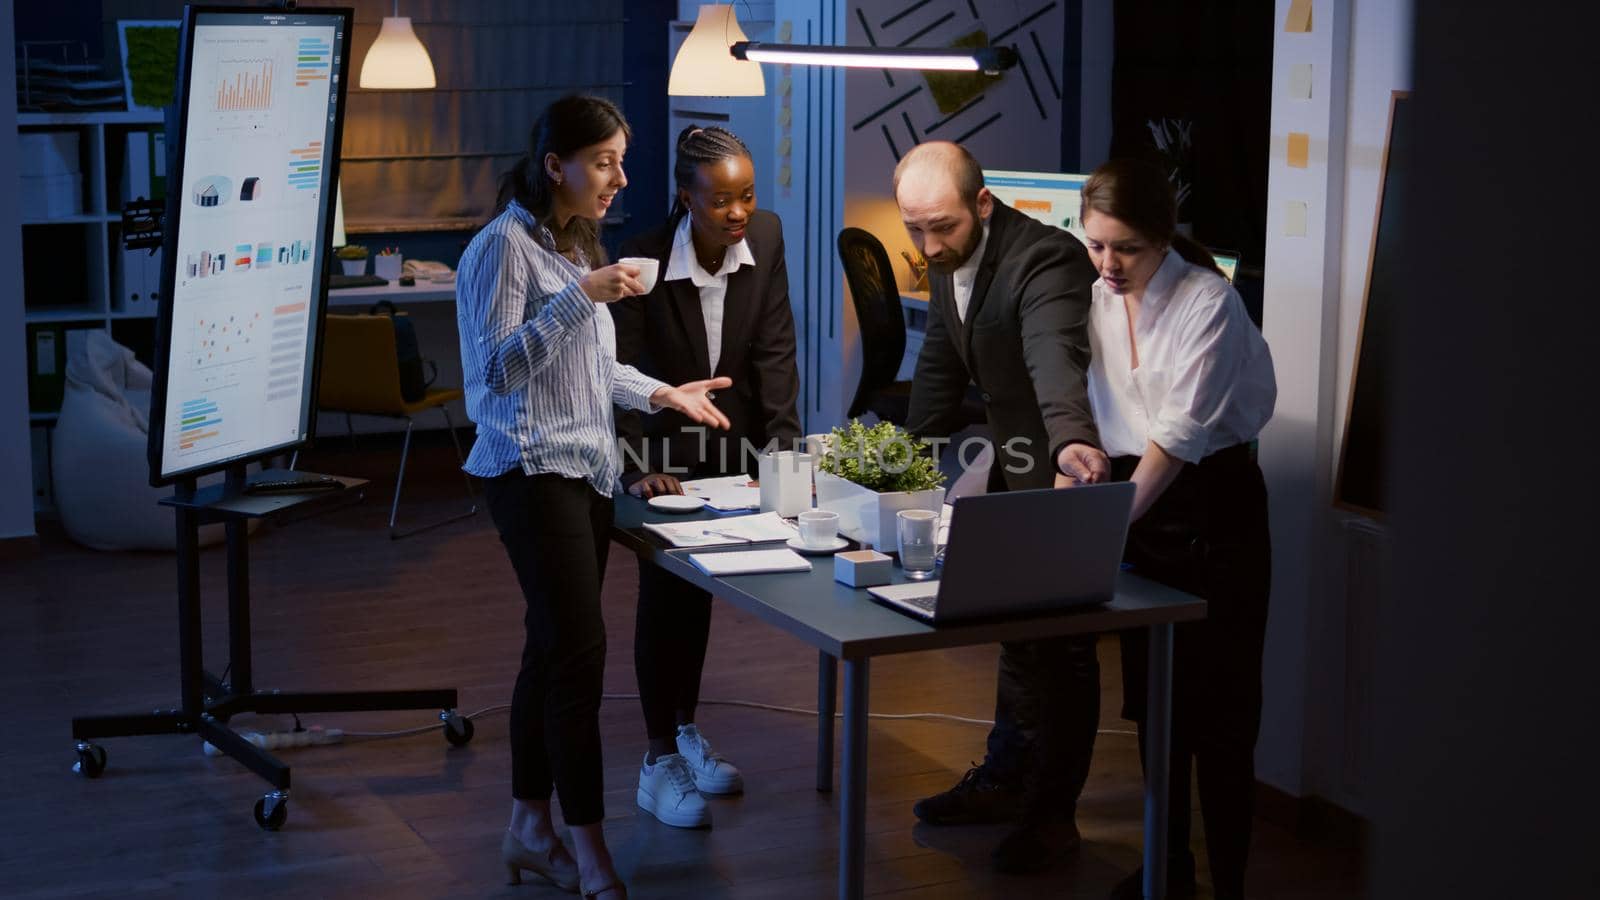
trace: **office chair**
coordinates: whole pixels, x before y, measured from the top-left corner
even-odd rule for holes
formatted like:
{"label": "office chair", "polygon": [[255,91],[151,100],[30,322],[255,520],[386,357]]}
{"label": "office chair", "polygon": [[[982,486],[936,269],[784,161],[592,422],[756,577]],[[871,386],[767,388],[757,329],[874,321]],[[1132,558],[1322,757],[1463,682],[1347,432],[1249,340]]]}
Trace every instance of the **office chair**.
{"label": "office chair", "polygon": [[[860,330],[862,353],[862,374],[847,414],[852,419],[869,410],[883,420],[903,426],[908,416],[911,382],[895,380],[907,348],[905,315],[889,258],[881,242],[873,234],[858,228],[846,227],[839,233],[837,244]],[[985,404],[969,384],[968,396],[963,399],[960,420],[968,425],[986,421]]]}
{"label": "office chair", "polygon": [[394,326],[389,315],[326,315],[318,404],[321,410],[345,413],[348,431],[353,435],[353,413],[405,419],[406,426],[389,521],[390,538],[397,539],[472,516],[478,511],[470,477],[463,472],[469,504],[467,511],[407,530],[397,529],[397,514],[414,426],[414,415],[435,408],[443,415],[458,457],[464,467],[464,456],[446,404],[464,397],[461,388],[428,388],[424,397],[412,403],[402,399]]}

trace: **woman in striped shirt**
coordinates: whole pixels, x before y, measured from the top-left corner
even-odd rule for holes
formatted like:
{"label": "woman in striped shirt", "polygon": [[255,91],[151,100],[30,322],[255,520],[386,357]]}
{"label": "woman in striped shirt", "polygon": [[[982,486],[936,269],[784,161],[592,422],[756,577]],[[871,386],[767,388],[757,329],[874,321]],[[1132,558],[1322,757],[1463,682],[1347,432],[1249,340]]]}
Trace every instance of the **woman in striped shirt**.
{"label": "woman in striped shirt", "polygon": [[[600,97],[570,96],[554,102],[533,125],[528,151],[501,185],[502,212],[474,237],[459,263],[458,320],[468,412],[479,432],[465,468],[486,481],[487,503],[527,602],[525,646],[510,708],[514,807],[501,852],[513,884],[524,869],[537,872],[563,888],[613,900],[626,896],[603,840],[603,782],[598,718],[606,647],[600,597],[620,461],[614,438],[612,404],[650,412],[669,407],[700,423],[726,429],[729,421],[711,402],[710,392],[732,386],[725,376],[672,387],[616,360],[614,327],[606,304],[644,291],[636,266],[605,263],[597,226],[626,180],[621,166],[631,132],[619,109]],[[558,792],[575,851],[569,854],[552,827],[551,790]]]}

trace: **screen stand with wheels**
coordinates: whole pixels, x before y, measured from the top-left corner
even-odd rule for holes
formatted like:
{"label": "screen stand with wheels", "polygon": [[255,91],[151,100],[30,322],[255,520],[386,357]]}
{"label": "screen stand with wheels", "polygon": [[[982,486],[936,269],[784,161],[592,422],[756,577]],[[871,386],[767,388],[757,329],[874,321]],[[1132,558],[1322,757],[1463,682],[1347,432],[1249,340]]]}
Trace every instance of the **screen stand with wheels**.
{"label": "screen stand with wheels", "polygon": [[[265,779],[272,788],[255,804],[254,815],[259,826],[274,831],[284,824],[291,781],[290,767],[228,726],[229,717],[240,714],[287,714],[424,709],[438,710],[445,736],[452,745],[466,744],[472,737],[472,722],[456,713],[457,690],[447,689],[291,693],[256,689],[253,680],[250,621],[248,523],[253,517],[282,521],[359,501],[366,481],[340,477],[341,489],[300,494],[277,492],[261,495],[247,493],[245,468],[242,464],[227,469],[224,484],[197,490],[194,478],[180,479],[176,494],[162,502],[176,511],[179,618],[180,705],[176,708],[137,713],[73,718],[72,727],[78,758],[75,771],[96,778],[106,766],[106,752],[94,741],[111,737],[158,734],[195,734]],[[199,526],[217,521],[226,525],[229,660],[226,681],[205,669],[202,658],[199,547]],[[279,477],[286,473],[267,472],[255,477]]]}

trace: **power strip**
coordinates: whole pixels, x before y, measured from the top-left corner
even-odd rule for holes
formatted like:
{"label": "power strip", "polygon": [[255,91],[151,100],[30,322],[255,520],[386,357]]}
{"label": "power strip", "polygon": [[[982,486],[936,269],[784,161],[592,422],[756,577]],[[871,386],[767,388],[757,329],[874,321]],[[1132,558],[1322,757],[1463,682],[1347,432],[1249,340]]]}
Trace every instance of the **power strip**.
{"label": "power strip", "polygon": [[[339,743],[343,741],[346,732],[340,729],[325,729],[319,726],[313,726],[304,730],[283,732],[239,732],[239,736],[262,749],[274,750]],[[203,747],[204,753],[209,756],[220,756],[223,752],[208,742],[204,742]]]}

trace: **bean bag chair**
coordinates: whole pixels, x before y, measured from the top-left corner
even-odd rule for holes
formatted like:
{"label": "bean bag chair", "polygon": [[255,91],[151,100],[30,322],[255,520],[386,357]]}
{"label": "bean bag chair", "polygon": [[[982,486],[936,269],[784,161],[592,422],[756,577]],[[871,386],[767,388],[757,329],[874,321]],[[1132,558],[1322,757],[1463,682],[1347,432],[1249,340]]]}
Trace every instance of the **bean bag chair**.
{"label": "bean bag chair", "polygon": [[[101,330],[70,331],[64,397],[52,444],[52,481],[57,510],[66,533],[73,541],[97,550],[173,550],[175,546],[175,510],[158,502],[173,493],[172,487],[150,487],[147,454],[152,372],[127,349]],[[199,537],[202,546],[216,543],[225,537],[223,524],[202,526]],[[201,486],[219,482],[223,476],[219,473],[200,479]]]}

